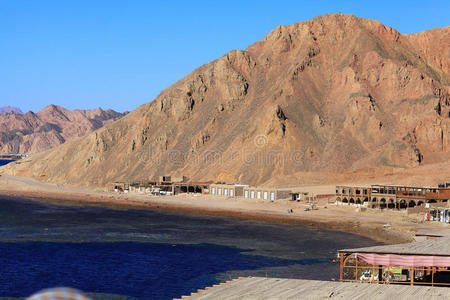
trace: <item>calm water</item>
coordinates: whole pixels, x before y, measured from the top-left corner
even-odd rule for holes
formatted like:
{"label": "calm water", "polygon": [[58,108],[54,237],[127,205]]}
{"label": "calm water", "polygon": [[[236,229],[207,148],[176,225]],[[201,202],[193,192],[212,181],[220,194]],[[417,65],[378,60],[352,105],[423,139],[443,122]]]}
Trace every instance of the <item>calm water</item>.
{"label": "calm water", "polygon": [[15,160],[0,160],[0,166],[1,166],[5,165],[14,161]]}
{"label": "calm water", "polygon": [[339,248],[373,245],[372,241],[358,236],[304,226],[275,224],[266,222],[163,212],[84,206],[69,206],[65,203],[53,204],[31,200],[0,196],[0,299],[4,297],[23,298],[43,288],[59,286],[71,286],[87,292],[95,299],[169,299],[186,295],[200,288],[239,276],[266,276],[329,280],[337,277],[338,265],[332,262]]}

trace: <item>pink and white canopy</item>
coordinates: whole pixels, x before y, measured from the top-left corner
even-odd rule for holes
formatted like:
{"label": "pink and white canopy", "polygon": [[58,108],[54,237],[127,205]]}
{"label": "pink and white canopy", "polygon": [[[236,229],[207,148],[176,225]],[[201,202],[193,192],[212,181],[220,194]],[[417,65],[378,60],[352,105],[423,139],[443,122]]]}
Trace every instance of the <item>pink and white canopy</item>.
{"label": "pink and white canopy", "polygon": [[416,267],[450,267],[450,256],[439,256],[409,255],[387,254],[361,253],[355,253],[356,257],[360,260],[372,265],[393,266]]}

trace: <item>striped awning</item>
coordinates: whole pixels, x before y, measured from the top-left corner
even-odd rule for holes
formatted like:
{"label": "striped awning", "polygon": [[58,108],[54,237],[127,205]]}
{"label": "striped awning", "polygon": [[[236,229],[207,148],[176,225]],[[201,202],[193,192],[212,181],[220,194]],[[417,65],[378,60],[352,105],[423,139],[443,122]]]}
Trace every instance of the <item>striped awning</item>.
{"label": "striped awning", "polygon": [[354,253],[358,259],[371,265],[393,266],[416,267],[450,267],[450,256],[439,256],[409,255],[385,254],[363,253]]}

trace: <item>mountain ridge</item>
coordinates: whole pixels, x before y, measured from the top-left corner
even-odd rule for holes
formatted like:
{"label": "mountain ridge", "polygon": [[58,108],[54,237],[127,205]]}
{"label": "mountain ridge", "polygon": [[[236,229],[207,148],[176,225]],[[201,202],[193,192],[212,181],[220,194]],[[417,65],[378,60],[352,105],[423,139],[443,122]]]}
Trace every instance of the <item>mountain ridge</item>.
{"label": "mountain ridge", "polygon": [[20,108],[9,106],[3,106],[5,107],[0,107],[0,114],[4,113],[5,112],[14,112],[22,114],[22,110],[21,112]]}
{"label": "mountain ridge", "polygon": [[68,140],[81,137],[125,115],[109,109],[105,111],[100,108],[92,110],[69,110],[59,106],[51,104],[36,113],[29,111],[25,114],[14,111],[8,111],[0,114],[0,154],[14,154],[12,153],[31,154],[41,152],[52,148]]}

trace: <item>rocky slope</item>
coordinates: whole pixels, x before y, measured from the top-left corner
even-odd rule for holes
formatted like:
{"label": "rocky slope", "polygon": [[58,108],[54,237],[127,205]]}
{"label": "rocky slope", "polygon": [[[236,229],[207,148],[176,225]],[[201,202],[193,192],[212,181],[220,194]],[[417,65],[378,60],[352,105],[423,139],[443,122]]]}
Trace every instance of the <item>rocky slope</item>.
{"label": "rocky slope", "polygon": [[28,154],[37,153],[52,148],[65,142],[85,135],[117,119],[121,118],[124,114],[118,113],[112,110],[105,111],[101,109],[91,110],[68,110],[62,107],[53,105],[49,105],[36,114],[30,111],[25,114],[12,110],[8,110],[0,114],[0,154],[6,154],[15,153]]}
{"label": "rocky slope", "polygon": [[200,67],[165,90],[153,101],[143,105],[122,119],[98,130],[79,140],[65,144],[14,165],[8,165],[3,171],[50,181],[80,185],[101,185],[112,180],[140,180],[162,174],[184,174],[195,180],[215,180],[259,184],[279,178],[295,178],[295,182],[303,182],[302,175],[313,172],[349,172],[376,167],[408,168],[448,161],[450,157],[449,129],[450,125],[449,69],[450,59],[450,27],[405,35],[376,21],[340,14],[330,14],[292,25],[277,27],[263,39],[244,50],[234,50],[218,59]]}

